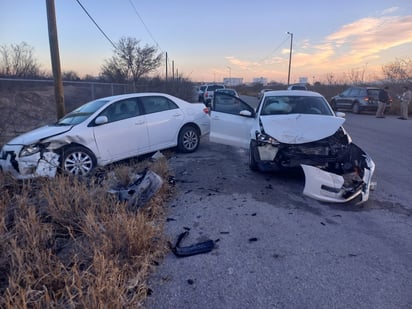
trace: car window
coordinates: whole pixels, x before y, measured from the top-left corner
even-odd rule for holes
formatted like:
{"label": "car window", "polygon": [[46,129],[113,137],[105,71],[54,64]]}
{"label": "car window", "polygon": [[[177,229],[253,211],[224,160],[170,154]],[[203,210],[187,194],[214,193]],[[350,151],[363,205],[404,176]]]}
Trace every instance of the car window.
{"label": "car window", "polygon": [[141,97],[139,98],[142,105],[146,114],[148,114],[165,111],[168,110],[177,109],[178,107],[174,102],[167,98],[162,96],[147,96],[145,97]]}
{"label": "car window", "polygon": [[379,97],[379,93],[380,89],[368,89],[367,94],[370,98],[371,97],[375,99],[378,99]]}
{"label": "car window", "polygon": [[224,93],[219,93],[218,91],[218,95],[215,96],[213,103],[213,110],[217,112],[220,112],[230,114],[239,115],[240,112],[245,110],[249,111],[253,113],[253,108],[252,108],[238,98]]}
{"label": "car window", "polygon": [[107,100],[96,100],[85,104],[81,106],[64,116],[63,118],[59,119],[56,125],[62,125],[60,126],[69,125],[75,125],[80,123],[84,121],[105,104],[109,101]]}
{"label": "car window", "polygon": [[129,98],[131,99],[120,100],[122,101],[115,102],[106,108],[99,116],[107,116],[109,122],[119,121],[120,120],[129,118],[134,117],[141,114],[139,107],[137,103],[137,98]]}
{"label": "car window", "polygon": [[357,88],[351,88],[351,89],[348,95],[352,97],[354,96],[358,96],[359,94],[359,89]]}

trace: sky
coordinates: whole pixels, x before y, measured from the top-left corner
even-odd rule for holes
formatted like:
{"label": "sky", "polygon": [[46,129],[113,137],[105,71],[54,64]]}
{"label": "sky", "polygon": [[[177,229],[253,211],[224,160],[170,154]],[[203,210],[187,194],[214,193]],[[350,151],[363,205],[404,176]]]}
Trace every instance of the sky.
{"label": "sky", "polygon": [[[243,82],[251,82],[255,78],[263,77],[270,81],[286,83],[288,78],[291,43],[292,47],[290,82],[297,82],[304,76],[309,82],[324,81],[331,76],[340,81],[361,73],[365,80],[374,80],[382,75],[382,66],[399,59],[412,58],[412,0],[296,0],[292,1],[264,0],[156,0],[55,0],[58,38],[62,71],[74,71],[80,76],[90,75],[97,76],[105,60],[111,58],[114,48],[111,42],[116,43],[123,37],[133,37],[140,41],[141,46],[154,46],[168,57],[168,73],[171,77],[172,66],[176,74],[198,82],[222,82],[224,78],[243,78]],[[34,48],[34,55],[44,71],[51,72],[51,66],[46,7],[46,0],[0,0],[0,45],[10,45],[25,42]],[[166,67],[164,62],[155,73],[165,77]],[[83,9],[82,5],[105,34],[100,31]]]}

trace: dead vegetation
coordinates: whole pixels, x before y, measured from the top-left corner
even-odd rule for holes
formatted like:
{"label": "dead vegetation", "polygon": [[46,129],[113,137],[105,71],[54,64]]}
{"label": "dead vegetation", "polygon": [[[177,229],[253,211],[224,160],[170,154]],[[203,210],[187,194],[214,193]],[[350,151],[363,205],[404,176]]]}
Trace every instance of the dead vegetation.
{"label": "dead vegetation", "polygon": [[[139,308],[148,292],[146,280],[149,273],[167,251],[167,241],[163,235],[164,211],[164,204],[171,193],[171,188],[165,180],[158,193],[143,207],[131,214],[115,195],[107,193],[107,181],[102,181],[102,177],[84,180],[65,176],[58,176],[53,179],[42,179],[20,182],[0,173],[0,229],[0,308]],[[144,162],[115,166],[110,175],[125,183],[129,182],[131,173],[141,171],[147,167],[166,180],[169,173],[166,159],[164,158],[153,163]],[[109,174],[105,173],[105,180]]]}

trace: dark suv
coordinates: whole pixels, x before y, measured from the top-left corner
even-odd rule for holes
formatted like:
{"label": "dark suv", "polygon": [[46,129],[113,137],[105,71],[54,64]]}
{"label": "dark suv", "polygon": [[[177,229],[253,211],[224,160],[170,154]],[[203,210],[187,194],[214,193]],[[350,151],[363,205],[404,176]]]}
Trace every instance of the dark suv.
{"label": "dark suv", "polygon": [[[331,102],[331,106],[335,111],[340,110],[350,110],[354,113],[359,113],[362,111],[376,111],[378,106],[378,101],[380,88],[376,87],[350,87],[338,95],[332,97]],[[390,108],[390,101],[389,103],[386,108]]]}

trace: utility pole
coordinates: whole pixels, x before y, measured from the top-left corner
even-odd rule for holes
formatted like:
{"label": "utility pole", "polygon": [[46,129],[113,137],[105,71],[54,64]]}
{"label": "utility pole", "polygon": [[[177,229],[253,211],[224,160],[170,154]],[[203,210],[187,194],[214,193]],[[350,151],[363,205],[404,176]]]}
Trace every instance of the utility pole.
{"label": "utility pole", "polygon": [[166,72],[165,79],[167,82],[168,78],[168,54],[166,51],[165,55],[166,65]]}
{"label": "utility pole", "polygon": [[49,39],[51,59],[52,68],[54,80],[55,96],[57,111],[57,117],[58,119],[64,116],[65,112],[64,95],[62,78],[60,60],[58,43],[57,28],[54,0],[46,0],[47,14],[48,25]]}
{"label": "utility pole", "polygon": [[290,49],[289,60],[288,77],[288,82],[287,84],[289,87],[290,83],[290,73],[291,69],[292,53],[293,36],[293,33],[289,32],[286,33],[289,34],[291,39],[290,42]]}

